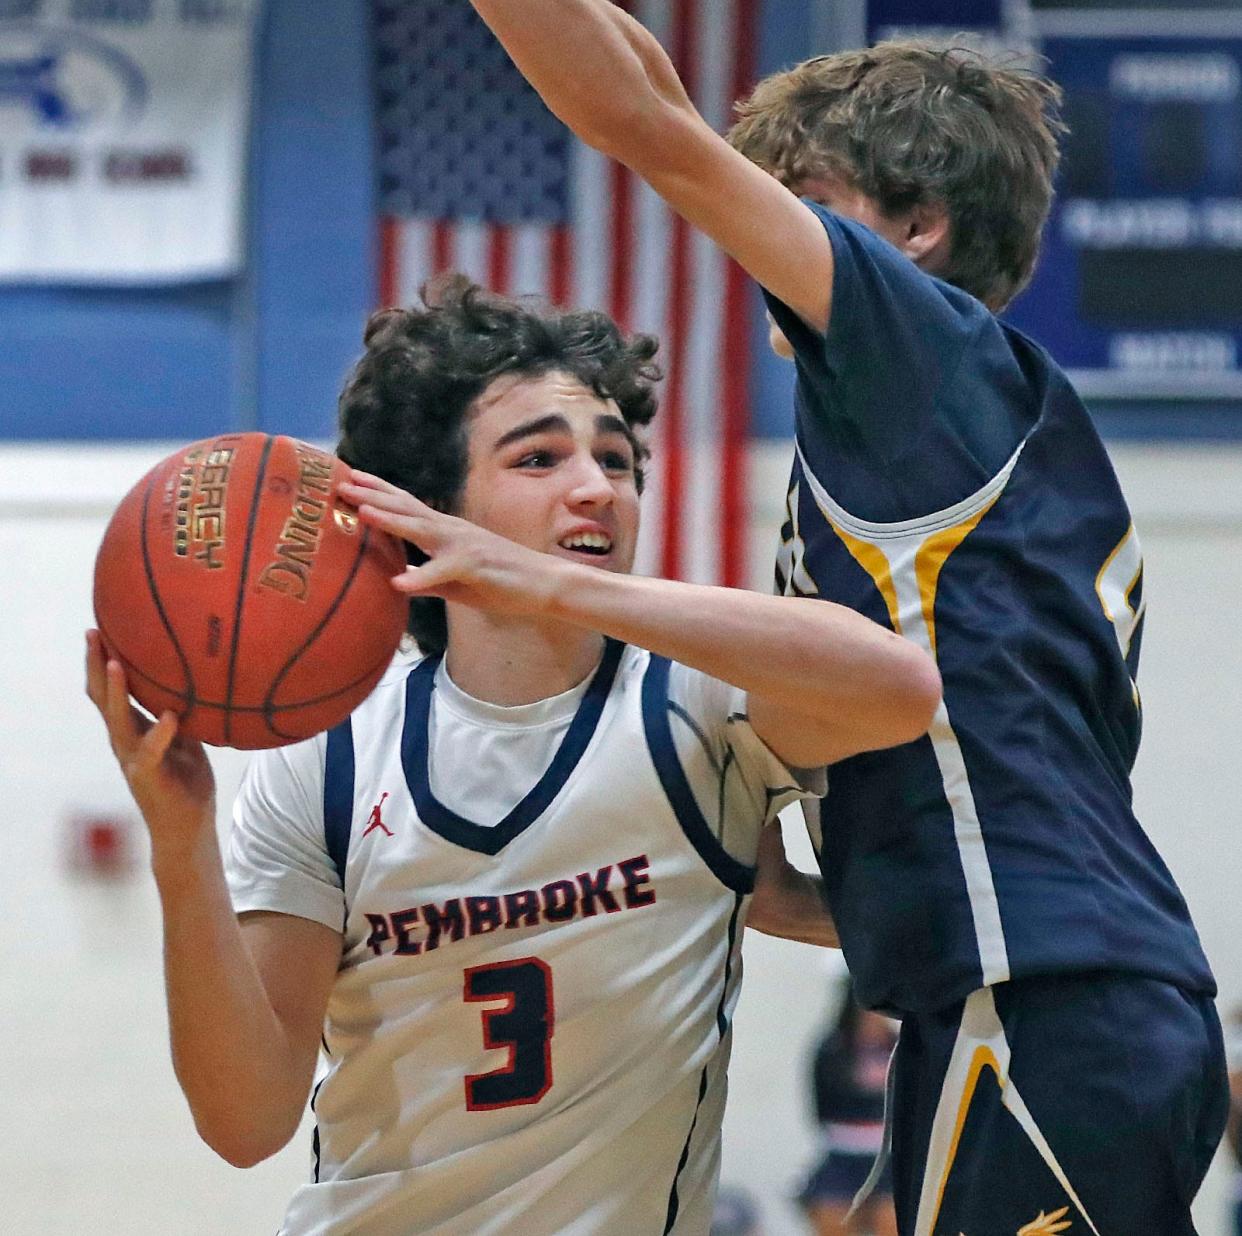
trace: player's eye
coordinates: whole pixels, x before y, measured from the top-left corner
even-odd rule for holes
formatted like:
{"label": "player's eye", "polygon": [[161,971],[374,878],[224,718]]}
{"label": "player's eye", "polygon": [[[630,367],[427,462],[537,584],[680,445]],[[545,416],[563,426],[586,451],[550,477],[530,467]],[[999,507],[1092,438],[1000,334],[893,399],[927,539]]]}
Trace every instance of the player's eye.
{"label": "player's eye", "polygon": [[624,475],[632,472],[634,466],[632,457],[627,451],[617,450],[609,450],[601,453],[598,457],[599,464],[606,472]]}
{"label": "player's eye", "polygon": [[555,452],[543,448],[526,451],[516,459],[514,466],[518,468],[537,470],[553,467],[557,460]]}

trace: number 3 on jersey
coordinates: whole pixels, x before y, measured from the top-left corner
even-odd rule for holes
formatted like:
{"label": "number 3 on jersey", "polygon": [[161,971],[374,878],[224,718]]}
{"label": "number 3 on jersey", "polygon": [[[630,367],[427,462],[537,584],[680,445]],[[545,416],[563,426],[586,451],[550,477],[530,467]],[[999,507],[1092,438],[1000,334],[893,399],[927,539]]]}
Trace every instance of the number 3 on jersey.
{"label": "number 3 on jersey", "polygon": [[470,1111],[490,1110],[539,1102],[553,1085],[550,1048],[554,1025],[554,1006],[551,970],[544,961],[530,957],[469,968],[464,971],[464,999],[468,1002],[505,1002],[499,1006],[481,1010],[484,1047],[491,1049],[508,1049],[508,1064],[494,1071],[465,1076],[466,1107]]}

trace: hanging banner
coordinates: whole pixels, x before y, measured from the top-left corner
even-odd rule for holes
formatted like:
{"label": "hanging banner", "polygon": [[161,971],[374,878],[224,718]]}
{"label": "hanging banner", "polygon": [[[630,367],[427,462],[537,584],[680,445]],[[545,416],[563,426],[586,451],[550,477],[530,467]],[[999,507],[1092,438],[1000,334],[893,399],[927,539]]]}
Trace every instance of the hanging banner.
{"label": "hanging banner", "polygon": [[1030,9],[1027,0],[866,0],[866,30],[869,43],[898,38],[920,37],[939,42],[957,41],[965,34],[968,44],[992,51],[1008,51],[1024,47],[1030,42]]}
{"label": "hanging banner", "polygon": [[254,36],[259,0],[0,0],[0,282],[162,284],[235,275],[243,263],[244,192]]}
{"label": "hanging banner", "polygon": [[1222,20],[1197,31],[1187,15],[1172,15],[1160,33],[1091,33],[1089,26],[1042,41],[1052,75],[1065,88],[1066,155],[1036,277],[1007,316],[1047,347],[1087,397],[1114,398],[1173,396],[1234,399],[1242,396],[1242,17],[1234,13],[1229,26]]}

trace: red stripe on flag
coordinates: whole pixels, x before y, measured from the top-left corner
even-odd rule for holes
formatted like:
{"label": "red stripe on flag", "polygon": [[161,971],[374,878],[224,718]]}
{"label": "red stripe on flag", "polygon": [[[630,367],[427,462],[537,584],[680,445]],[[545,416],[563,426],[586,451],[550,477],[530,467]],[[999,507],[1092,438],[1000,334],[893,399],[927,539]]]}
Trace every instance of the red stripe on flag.
{"label": "red stripe on flag", "polygon": [[681,529],[684,522],[683,512],[685,471],[685,426],[684,403],[685,381],[685,355],[689,336],[691,279],[690,262],[690,227],[679,215],[671,219],[668,320],[666,330],[669,366],[661,415],[664,421],[664,431],[662,444],[664,485],[661,572],[667,578],[680,578],[682,569]]}
{"label": "red stripe on flag", "polygon": [[491,290],[506,295],[510,294],[511,272],[512,267],[511,236],[508,228],[502,225],[490,225],[488,229],[488,285]]}
{"label": "red stripe on flag", "polygon": [[[608,270],[608,312],[624,334],[633,332],[636,295],[633,265],[635,250],[634,224],[636,184],[633,174],[621,163],[609,161],[609,196],[610,208],[609,231],[610,246]],[[635,0],[613,0],[614,4],[632,16],[635,9]]]}
{"label": "red stripe on flag", "polygon": [[561,224],[552,227],[549,234],[548,297],[555,306],[568,306],[572,296],[572,235],[569,226]]}
{"label": "red stripe on flag", "polygon": [[378,307],[383,308],[399,305],[398,276],[398,248],[400,232],[400,222],[391,216],[382,216],[379,221],[378,234],[377,273]]}
{"label": "red stripe on flag", "polygon": [[721,359],[722,454],[721,517],[719,555],[720,583],[737,588],[745,583],[745,528],[748,515],[746,499],[747,441],[749,401],[749,276],[731,259],[726,266],[725,327],[722,342],[724,355]]}
{"label": "red stripe on flag", "polygon": [[[720,581],[727,586],[740,587],[746,582],[746,527],[749,514],[747,500],[747,444],[749,432],[749,390],[751,347],[749,278],[736,262],[726,259],[725,325],[720,362],[722,389],[722,500],[720,540]],[[753,50],[757,36],[758,0],[737,0],[732,93],[733,101],[748,93],[753,84],[755,68]]]}
{"label": "red stripe on flag", "polygon": [[451,221],[440,219],[435,221],[432,231],[432,276],[441,274],[452,269],[454,265],[454,230]]}
{"label": "red stripe on flag", "polygon": [[[685,458],[684,371],[690,325],[693,287],[690,226],[680,216],[674,215],[671,221],[671,233],[667,335],[670,363],[664,403],[663,473],[664,477],[661,573],[668,578],[681,578],[683,571],[681,533],[685,523],[683,508],[685,497]],[[693,98],[698,87],[693,75],[696,31],[694,27],[695,6],[692,0],[680,0],[675,6],[671,57],[688,94]]]}
{"label": "red stripe on flag", "polygon": [[634,295],[632,260],[634,186],[632,174],[623,164],[610,162],[610,203],[611,209],[610,230],[612,243],[609,277],[609,312],[624,333],[631,332]]}

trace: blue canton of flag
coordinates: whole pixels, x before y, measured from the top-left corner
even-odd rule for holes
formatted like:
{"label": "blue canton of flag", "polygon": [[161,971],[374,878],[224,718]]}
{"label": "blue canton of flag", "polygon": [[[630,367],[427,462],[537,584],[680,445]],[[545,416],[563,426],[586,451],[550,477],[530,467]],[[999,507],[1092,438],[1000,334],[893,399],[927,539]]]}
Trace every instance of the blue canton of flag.
{"label": "blue canton of flag", "polygon": [[502,224],[568,222],[570,134],[548,111],[465,0],[428,0],[416,5],[390,1],[377,3],[376,55],[380,154],[380,209],[388,215],[470,219]]}

